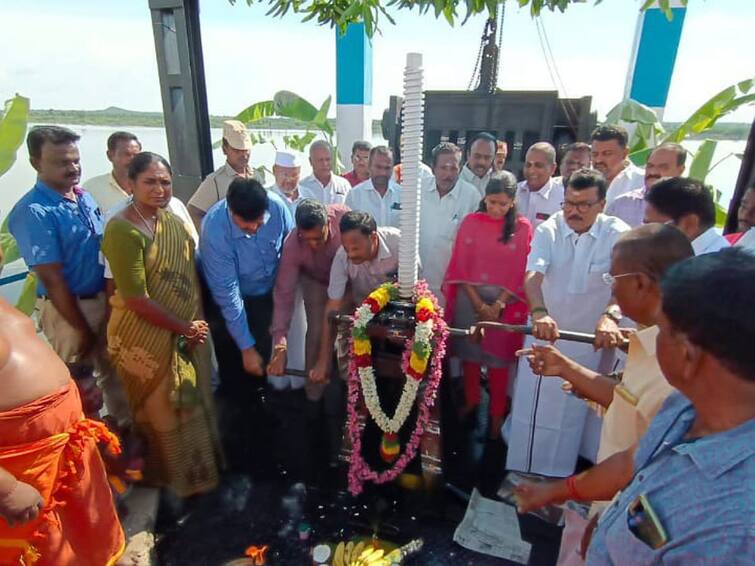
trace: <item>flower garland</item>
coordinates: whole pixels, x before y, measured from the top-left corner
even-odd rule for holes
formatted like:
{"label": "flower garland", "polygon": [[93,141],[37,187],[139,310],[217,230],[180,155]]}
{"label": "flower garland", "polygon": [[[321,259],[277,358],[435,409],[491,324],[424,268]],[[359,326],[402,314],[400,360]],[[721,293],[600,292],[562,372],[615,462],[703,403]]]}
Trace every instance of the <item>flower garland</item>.
{"label": "flower garland", "polygon": [[[402,361],[402,370],[406,376],[404,387],[397,407],[392,418],[385,414],[380,404],[371,357],[372,352],[371,345],[366,329],[369,322],[392,300],[398,297],[398,287],[393,283],[385,283],[371,293],[356,310],[351,337],[351,353],[348,389],[348,430],[352,445],[352,453],[349,471],[349,489],[354,496],[362,491],[362,485],[365,480],[382,483],[395,479],[414,457],[430,416],[430,410],[434,404],[441,375],[442,365],[448,333],[447,327],[436,299],[422,280],[415,286],[415,331],[412,338],[407,339]],[[361,457],[361,430],[356,407],[359,400],[360,385],[363,399],[370,415],[384,433],[380,450],[381,456],[389,463],[395,461],[392,467],[380,473],[373,471]],[[400,446],[398,440],[398,432],[405,422],[415,402],[422,380],[426,382],[418,413],[416,425],[403,454],[399,458]],[[426,381],[425,378],[429,366],[430,371]]]}

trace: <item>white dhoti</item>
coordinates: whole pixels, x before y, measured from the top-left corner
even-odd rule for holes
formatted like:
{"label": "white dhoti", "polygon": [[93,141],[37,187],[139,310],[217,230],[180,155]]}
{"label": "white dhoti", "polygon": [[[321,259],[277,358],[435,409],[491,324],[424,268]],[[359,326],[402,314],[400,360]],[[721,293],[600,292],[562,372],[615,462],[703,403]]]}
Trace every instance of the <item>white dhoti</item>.
{"label": "white dhoti", "polygon": [[[594,460],[597,453],[602,419],[582,400],[562,389],[563,379],[551,377],[541,377],[533,373],[529,365],[524,361],[519,364],[514,391],[512,409],[506,429],[508,445],[506,469],[555,477],[565,477],[573,474],[578,455]],[[557,340],[555,345],[559,350],[582,365],[595,370],[608,366],[613,356],[613,351],[594,351],[591,345]],[[525,340],[524,348],[530,347],[535,341],[531,336]]]}
{"label": "white dhoti", "polygon": [[[297,291],[295,299],[295,305],[287,338],[287,367],[291,369],[305,371],[305,341],[307,326],[304,304],[301,287],[297,287]],[[279,376],[268,376],[268,381],[275,390],[298,389],[303,388],[307,380],[303,377],[290,375],[286,375]]]}

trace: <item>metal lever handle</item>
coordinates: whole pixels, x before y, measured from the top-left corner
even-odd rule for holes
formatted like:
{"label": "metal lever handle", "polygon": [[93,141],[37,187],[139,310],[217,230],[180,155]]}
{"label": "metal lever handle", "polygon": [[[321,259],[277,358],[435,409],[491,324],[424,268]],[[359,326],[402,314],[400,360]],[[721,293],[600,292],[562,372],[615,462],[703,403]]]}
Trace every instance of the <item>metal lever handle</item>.
{"label": "metal lever handle", "polygon": [[[489,328],[498,329],[507,332],[532,335],[532,327],[529,325],[517,325],[488,321],[484,321],[476,324],[467,329],[449,327],[450,334],[454,336],[467,336],[473,334],[477,328]],[[567,341],[590,344],[594,343],[596,335],[592,334],[572,331],[559,330],[559,339]],[[353,323],[353,316],[341,314],[337,314],[332,317],[337,323]],[[628,346],[629,341],[625,340],[621,346],[626,347]]]}

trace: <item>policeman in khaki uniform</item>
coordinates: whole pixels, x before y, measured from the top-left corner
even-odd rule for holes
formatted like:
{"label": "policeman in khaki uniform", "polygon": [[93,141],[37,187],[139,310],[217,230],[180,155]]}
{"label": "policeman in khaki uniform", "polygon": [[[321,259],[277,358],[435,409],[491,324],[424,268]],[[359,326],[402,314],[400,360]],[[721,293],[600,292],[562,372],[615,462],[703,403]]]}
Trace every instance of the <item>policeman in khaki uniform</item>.
{"label": "policeman in khaki uniform", "polygon": [[250,136],[244,124],[237,120],[226,120],[223,124],[222,150],[226,157],[226,163],[205,178],[189,201],[188,206],[192,218],[199,232],[201,233],[201,223],[208,210],[217,202],[225,198],[231,182],[236,178],[256,178],[260,183],[264,182],[249,165],[250,152],[252,145]]}

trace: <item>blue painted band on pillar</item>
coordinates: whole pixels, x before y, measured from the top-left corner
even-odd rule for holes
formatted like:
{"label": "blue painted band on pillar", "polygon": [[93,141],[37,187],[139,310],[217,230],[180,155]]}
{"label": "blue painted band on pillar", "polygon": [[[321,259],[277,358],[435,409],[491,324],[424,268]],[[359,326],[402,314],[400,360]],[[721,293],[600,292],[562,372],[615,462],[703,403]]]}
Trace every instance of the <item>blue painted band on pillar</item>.
{"label": "blue painted band on pillar", "polygon": [[337,63],[336,68],[337,104],[372,105],[372,45],[365,31],[364,23],[356,23],[348,26],[344,36],[336,28],[336,51]]}
{"label": "blue painted band on pillar", "polygon": [[630,98],[651,107],[660,108],[665,107],[686,12],[686,8],[672,8],[673,18],[670,22],[660,9],[649,9],[645,13],[632,79]]}

